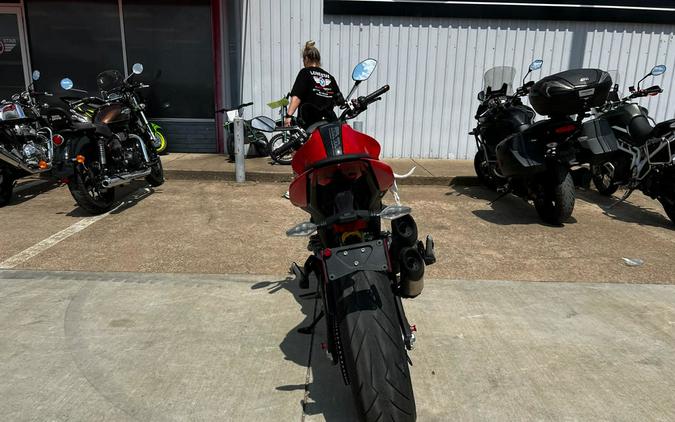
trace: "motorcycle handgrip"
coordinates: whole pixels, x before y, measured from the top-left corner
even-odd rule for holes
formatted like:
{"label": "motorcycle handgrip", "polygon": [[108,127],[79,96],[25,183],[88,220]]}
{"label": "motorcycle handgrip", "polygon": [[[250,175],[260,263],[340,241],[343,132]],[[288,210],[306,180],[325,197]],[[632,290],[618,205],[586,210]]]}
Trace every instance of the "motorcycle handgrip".
{"label": "motorcycle handgrip", "polygon": [[389,91],[390,87],[389,85],[385,85],[374,92],[364,97],[364,103],[368,103],[372,102],[383,94]]}

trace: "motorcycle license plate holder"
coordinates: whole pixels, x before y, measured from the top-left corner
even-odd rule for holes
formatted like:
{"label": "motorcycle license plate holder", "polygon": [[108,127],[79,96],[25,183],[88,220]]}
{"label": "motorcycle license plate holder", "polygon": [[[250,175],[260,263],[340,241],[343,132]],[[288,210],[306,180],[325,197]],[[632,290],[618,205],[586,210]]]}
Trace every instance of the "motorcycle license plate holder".
{"label": "motorcycle license plate holder", "polygon": [[327,276],[330,281],[333,281],[351,274],[358,271],[388,271],[390,267],[389,262],[386,244],[383,240],[379,239],[373,241],[360,243],[336,248],[331,248],[329,257],[324,250],[324,263]]}

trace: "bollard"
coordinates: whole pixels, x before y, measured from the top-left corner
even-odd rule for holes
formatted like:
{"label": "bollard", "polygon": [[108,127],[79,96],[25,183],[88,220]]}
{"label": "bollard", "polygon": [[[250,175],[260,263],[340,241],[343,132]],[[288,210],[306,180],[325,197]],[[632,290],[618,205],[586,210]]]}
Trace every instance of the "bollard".
{"label": "bollard", "polygon": [[245,162],[244,139],[244,122],[239,116],[234,119],[234,140],[235,172],[235,178],[237,183],[241,183],[245,182]]}
{"label": "bollard", "polygon": [[358,132],[363,132],[363,122],[361,121],[353,121],[352,124],[353,129]]}

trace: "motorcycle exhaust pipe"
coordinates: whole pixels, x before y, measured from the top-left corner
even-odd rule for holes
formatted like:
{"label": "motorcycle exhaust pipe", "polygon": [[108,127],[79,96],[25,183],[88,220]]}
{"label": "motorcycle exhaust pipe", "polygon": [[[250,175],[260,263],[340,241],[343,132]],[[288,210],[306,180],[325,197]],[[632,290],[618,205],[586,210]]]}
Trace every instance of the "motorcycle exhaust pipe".
{"label": "motorcycle exhaust pipe", "polygon": [[424,287],[424,282],[425,262],[417,247],[405,247],[399,252],[400,272],[400,288],[399,293],[402,297],[409,298],[414,298],[420,295]]}
{"label": "motorcycle exhaust pipe", "polygon": [[151,173],[151,169],[147,169],[141,171],[126,173],[119,175],[120,176],[106,177],[102,182],[102,186],[107,189],[131,182],[131,181],[147,176]]}
{"label": "motorcycle exhaust pipe", "polygon": [[416,245],[418,238],[418,231],[416,223],[411,215],[406,215],[391,221],[392,231],[393,243],[400,245],[402,247]]}

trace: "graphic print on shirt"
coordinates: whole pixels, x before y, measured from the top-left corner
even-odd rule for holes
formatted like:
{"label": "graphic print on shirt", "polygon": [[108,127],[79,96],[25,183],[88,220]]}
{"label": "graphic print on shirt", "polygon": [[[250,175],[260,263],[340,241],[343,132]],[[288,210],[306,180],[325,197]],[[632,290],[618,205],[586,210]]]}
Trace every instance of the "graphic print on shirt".
{"label": "graphic print on shirt", "polygon": [[332,80],[329,74],[313,70],[311,70],[310,73],[315,83],[313,90],[315,94],[321,97],[328,98],[333,98],[335,93],[332,84]]}

